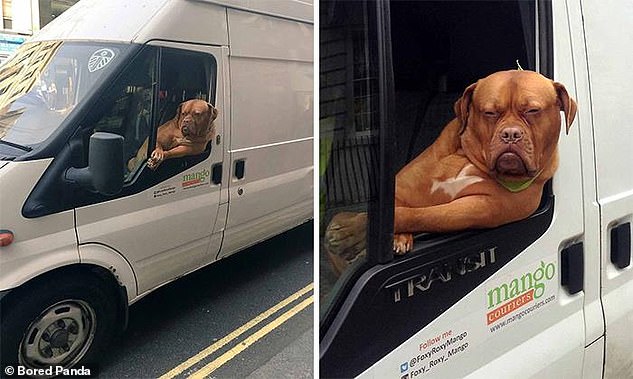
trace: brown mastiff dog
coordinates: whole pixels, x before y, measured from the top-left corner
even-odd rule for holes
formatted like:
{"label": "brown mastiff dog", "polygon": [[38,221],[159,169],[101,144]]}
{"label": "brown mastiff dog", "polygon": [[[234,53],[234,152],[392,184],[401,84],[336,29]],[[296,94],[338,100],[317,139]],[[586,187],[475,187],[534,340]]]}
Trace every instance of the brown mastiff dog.
{"label": "brown mastiff dog", "polygon": [[[447,125],[434,143],[399,171],[396,177],[394,228],[394,254],[403,254],[412,249],[413,241],[412,232],[450,232],[473,228],[490,228],[526,218],[537,209],[545,182],[553,176],[558,164],[557,144],[559,137],[561,121],[560,110],[565,114],[567,134],[576,114],[576,103],[569,96],[564,86],[532,71],[514,70],[495,73],[469,86],[454,106],[456,118]],[[363,253],[366,235],[367,214],[346,212],[335,215],[326,230],[324,242],[331,262],[338,274]]]}
{"label": "brown mastiff dog", "polygon": [[[154,170],[165,160],[174,158],[200,154],[205,150],[208,142],[215,137],[215,128],[213,122],[217,118],[218,111],[213,105],[203,100],[194,99],[181,103],[177,109],[175,117],[158,128],[156,146],[147,162],[149,168]],[[147,138],[138,151],[137,155],[128,162],[128,168],[131,172],[144,161],[148,145]]]}

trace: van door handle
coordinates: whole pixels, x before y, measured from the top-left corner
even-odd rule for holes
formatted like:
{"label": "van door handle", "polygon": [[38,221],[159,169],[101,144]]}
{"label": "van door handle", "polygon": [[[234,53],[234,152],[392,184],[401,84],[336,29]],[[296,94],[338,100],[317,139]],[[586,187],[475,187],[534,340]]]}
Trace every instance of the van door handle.
{"label": "van door handle", "polygon": [[217,185],[221,183],[222,179],[222,163],[218,163],[212,166],[212,182]]}
{"label": "van door handle", "polygon": [[611,245],[610,258],[612,263],[617,267],[621,269],[628,267],[630,265],[631,257],[631,226],[628,222],[612,228],[610,233],[611,241]]}
{"label": "van door handle", "polygon": [[570,295],[580,292],[584,287],[584,248],[583,243],[578,243],[565,248],[561,252],[561,285],[566,288]]}
{"label": "van door handle", "polygon": [[236,179],[243,179],[245,175],[245,160],[242,159],[235,162],[234,175]]}

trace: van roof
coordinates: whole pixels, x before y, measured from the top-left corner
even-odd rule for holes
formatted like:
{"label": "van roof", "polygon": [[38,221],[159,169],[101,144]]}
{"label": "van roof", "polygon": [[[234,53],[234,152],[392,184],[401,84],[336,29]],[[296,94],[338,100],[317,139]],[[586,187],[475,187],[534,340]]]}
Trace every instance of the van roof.
{"label": "van roof", "polygon": [[82,0],[54,20],[31,38],[31,41],[54,40],[90,40],[144,43],[153,39],[167,39],[218,45],[228,45],[228,31],[225,8],[240,10],[308,23],[313,23],[312,0],[274,0],[260,1],[238,0],[111,0]]}
{"label": "van roof", "polygon": [[313,0],[268,0],[264,1],[234,0],[191,0],[220,5],[229,8],[247,11],[309,23],[313,23]]}

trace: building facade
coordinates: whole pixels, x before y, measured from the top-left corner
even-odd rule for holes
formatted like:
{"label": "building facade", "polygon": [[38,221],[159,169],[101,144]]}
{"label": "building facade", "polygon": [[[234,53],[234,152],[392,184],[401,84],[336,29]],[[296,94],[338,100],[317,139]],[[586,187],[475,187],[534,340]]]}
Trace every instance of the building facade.
{"label": "building facade", "polygon": [[0,15],[2,19],[2,23],[0,26],[0,62],[2,62],[21,44],[29,37],[66,10],[80,0],[0,0],[1,5],[0,10]]}

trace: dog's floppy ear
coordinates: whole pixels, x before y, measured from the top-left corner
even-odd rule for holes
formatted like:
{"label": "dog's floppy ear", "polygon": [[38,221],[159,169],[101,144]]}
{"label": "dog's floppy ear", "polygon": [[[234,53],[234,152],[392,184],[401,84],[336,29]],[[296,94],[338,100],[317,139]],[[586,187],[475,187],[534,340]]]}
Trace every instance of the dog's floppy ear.
{"label": "dog's floppy ear", "polygon": [[476,87],[477,83],[474,83],[467,87],[461,97],[455,102],[454,109],[455,114],[457,118],[461,124],[460,132],[459,133],[460,135],[465,131],[468,119],[469,113],[469,109],[472,99],[473,93]]}
{"label": "dog's floppy ear", "polygon": [[566,123],[566,134],[568,134],[576,114],[577,109],[577,105],[575,101],[569,96],[567,91],[563,84],[557,82],[553,82],[553,84],[557,94],[557,100],[560,106],[560,110],[564,112]]}
{"label": "dog's floppy ear", "polygon": [[182,108],[185,102],[183,102],[179,104],[176,110],[176,113],[174,119],[178,128],[180,127],[180,118],[182,110]]}
{"label": "dog's floppy ear", "polygon": [[211,115],[209,123],[213,122],[217,117],[218,113],[218,111],[211,103],[207,102],[207,104],[211,113]]}

